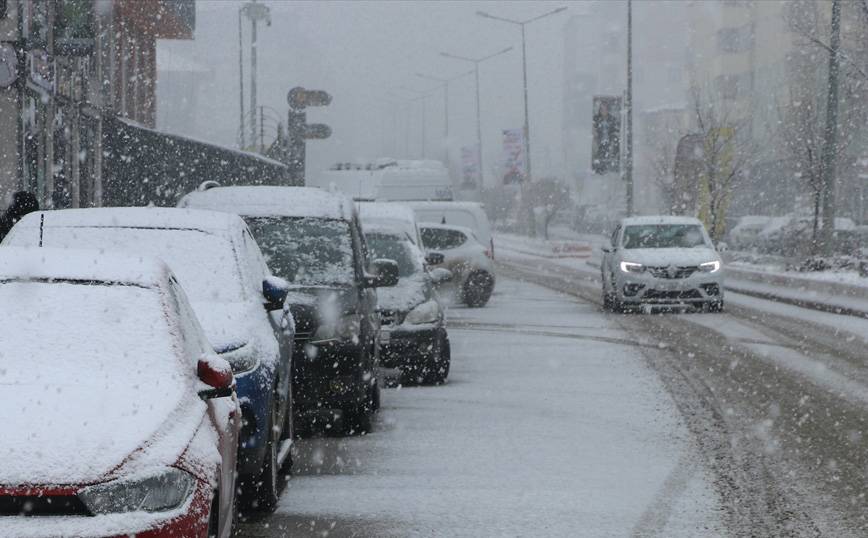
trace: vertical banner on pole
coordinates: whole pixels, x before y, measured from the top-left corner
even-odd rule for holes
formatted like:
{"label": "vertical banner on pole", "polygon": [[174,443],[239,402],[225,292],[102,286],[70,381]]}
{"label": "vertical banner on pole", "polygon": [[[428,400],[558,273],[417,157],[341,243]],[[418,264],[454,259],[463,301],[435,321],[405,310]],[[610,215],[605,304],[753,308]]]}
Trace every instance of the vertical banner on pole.
{"label": "vertical banner on pole", "polygon": [[621,120],[622,98],[614,96],[595,96],[593,100],[592,141],[592,171],[597,174],[616,173],[620,171],[621,148]]}
{"label": "vertical banner on pole", "polygon": [[503,179],[504,184],[518,184],[524,182],[525,169],[525,159],[524,150],[525,146],[523,129],[503,129],[504,174]]}

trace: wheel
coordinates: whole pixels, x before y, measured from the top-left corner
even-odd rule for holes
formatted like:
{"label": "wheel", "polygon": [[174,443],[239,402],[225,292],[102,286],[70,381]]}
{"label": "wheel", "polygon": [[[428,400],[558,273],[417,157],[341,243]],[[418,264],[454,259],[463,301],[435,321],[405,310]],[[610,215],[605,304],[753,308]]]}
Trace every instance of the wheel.
{"label": "wheel", "polygon": [[443,384],[446,380],[449,374],[451,359],[451,345],[447,336],[444,334],[438,338],[438,343],[428,362],[423,373],[423,383],[435,385]]}
{"label": "wheel", "polygon": [[722,299],[718,301],[712,301],[707,304],[707,311],[713,313],[720,313],[724,311],[724,300]]}
{"label": "wheel", "polygon": [[462,292],[465,304],[470,307],[483,307],[489,300],[493,290],[494,281],[492,276],[488,273],[483,271],[479,271],[471,274],[464,283]]}

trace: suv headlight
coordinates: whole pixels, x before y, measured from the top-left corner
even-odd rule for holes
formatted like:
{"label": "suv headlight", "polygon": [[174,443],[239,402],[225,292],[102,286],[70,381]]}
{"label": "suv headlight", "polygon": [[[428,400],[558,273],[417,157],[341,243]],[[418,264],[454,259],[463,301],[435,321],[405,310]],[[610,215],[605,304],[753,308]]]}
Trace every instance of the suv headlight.
{"label": "suv headlight", "polygon": [[256,368],[259,364],[259,360],[252,346],[248,342],[240,345],[228,347],[218,350],[216,350],[219,356],[229,362],[233,372],[236,375],[247,372]]}
{"label": "suv headlight", "polygon": [[404,323],[409,324],[419,324],[434,323],[439,319],[441,310],[439,304],[433,300],[428,300],[418,305],[409,312],[404,319]]}
{"label": "suv headlight", "polygon": [[622,272],[629,273],[641,273],[645,271],[645,266],[639,263],[623,261],[620,264],[620,268]]}
{"label": "suv headlight", "polygon": [[721,261],[711,261],[709,262],[703,263],[699,265],[699,269],[704,272],[710,273],[714,273],[721,269]]}
{"label": "suv headlight", "polygon": [[356,344],[359,341],[361,329],[361,318],[359,314],[354,313],[341,316],[333,322],[324,322],[320,324],[314,336],[314,342],[319,341],[336,340],[351,341]]}
{"label": "suv headlight", "polygon": [[93,514],[108,514],[140,511],[153,512],[169,511],[180,507],[187,499],[194,489],[195,479],[189,474],[176,468],[167,468],[149,476],[121,479],[84,488],[77,495]]}

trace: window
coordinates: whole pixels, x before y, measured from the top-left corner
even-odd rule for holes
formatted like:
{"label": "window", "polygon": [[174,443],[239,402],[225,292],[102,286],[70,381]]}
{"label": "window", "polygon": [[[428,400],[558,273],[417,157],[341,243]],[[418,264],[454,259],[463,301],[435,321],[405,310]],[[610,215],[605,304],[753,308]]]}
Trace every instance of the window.
{"label": "window", "polygon": [[467,241],[467,236],[463,233],[457,230],[452,230],[436,228],[422,228],[421,233],[424,247],[428,249],[439,250],[445,250],[457,248]]}

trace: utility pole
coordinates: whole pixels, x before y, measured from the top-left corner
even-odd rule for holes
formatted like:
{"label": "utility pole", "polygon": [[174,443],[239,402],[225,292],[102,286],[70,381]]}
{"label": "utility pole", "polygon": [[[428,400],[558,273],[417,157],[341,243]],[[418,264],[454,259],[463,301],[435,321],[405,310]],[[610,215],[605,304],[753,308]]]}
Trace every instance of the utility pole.
{"label": "utility pole", "polygon": [[427,128],[426,123],[426,99],[432,94],[433,90],[423,91],[405,86],[401,86],[398,88],[418,95],[420,96],[416,98],[408,101],[411,102],[421,101],[421,157],[424,161],[427,155],[426,150],[426,132]]}
{"label": "utility pole", "polygon": [[257,137],[256,128],[257,94],[257,43],[258,39],[257,26],[258,22],[264,20],[269,27],[271,25],[270,8],[253,0],[242,7],[242,11],[248,18],[251,22],[251,43],[250,62],[251,74],[250,117],[249,119],[251,143],[255,146],[255,142]]}
{"label": "utility pole", "polygon": [[634,193],[633,170],[633,114],[632,79],[633,75],[632,66],[632,0],[627,0],[627,68],[626,111],[626,127],[627,135],[625,141],[625,162],[624,177],[626,184],[626,211],[628,217],[634,215]]}
{"label": "utility pole", "polygon": [[833,250],[833,239],[835,220],[836,165],[838,118],[839,59],[841,11],[840,0],[832,0],[831,33],[829,56],[828,85],[822,166],[823,210],[822,251],[825,255],[831,255]]}
{"label": "utility pole", "polygon": [[[530,23],[566,10],[568,7],[561,7],[526,20],[520,21],[492,15],[486,12],[481,11],[477,11],[477,15],[483,17],[492,19],[520,26],[521,30],[522,44],[522,60],[523,82],[524,110],[524,121],[523,132],[524,136],[525,166],[525,177],[522,183],[522,200],[526,199],[526,192],[528,184],[532,181],[532,170],[531,166],[528,91],[527,65],[526,58],[526,26]],[[532,207],[528,207],[528,219],[529,233],[532,237],[535,236],[536,230],[535,220]]]}
{"label": "utility pole", "polygon": [[443,91],[444,123],[443,147],[444,155],[444,162],[451,171],[450,165],[449,144],[449,87],[450,83],[456,80],[472,73],[472,70],[449,78],[442,78],[421,73],[416,73],[417,77],[436,81],[441,83]]}
{"label": "utility pole", "polygon": [[240,105],[239,129],[240,137],[240,149],[244,149],[246,145],[245,136],[244,113],[244,84],[243,61],[243,43],[242,20],[242,14],[243,8],[239,8],[238,13],[238,31],[239,73]]}
{"label": "utility pole", "polygon": [[479,169],[479,188],[484,187],[483,145],[482,140],[481,117],[480,96],[479,69],[480,63],[511,51],[513,47],[510,46],[495,53],[485,56],[477,58],[473,58],[456,55],[444,52],[440,52],[441,56],[474,63],[475,83],[476,109],[477,152],[477,157]]}

